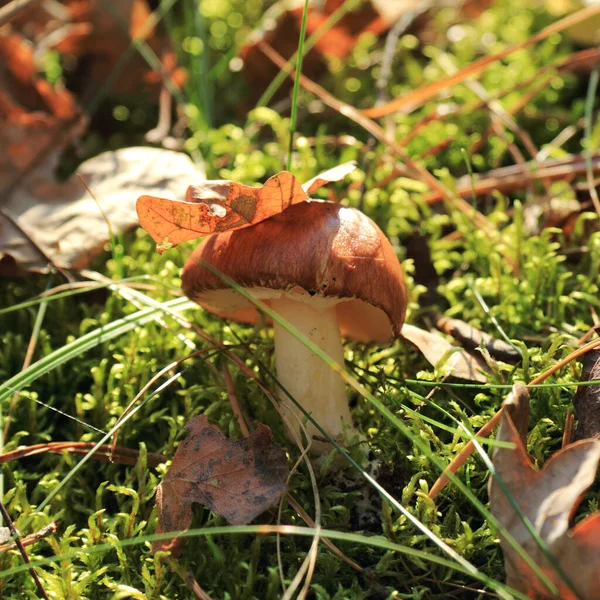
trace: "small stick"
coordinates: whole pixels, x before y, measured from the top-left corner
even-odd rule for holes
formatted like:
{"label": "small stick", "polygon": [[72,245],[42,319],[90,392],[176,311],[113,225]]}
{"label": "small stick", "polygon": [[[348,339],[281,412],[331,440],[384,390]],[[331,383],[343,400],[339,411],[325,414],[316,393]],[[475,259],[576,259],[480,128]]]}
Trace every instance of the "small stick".
{"label": "small stick", "polygon": [[[360,573],[364,573],[365,569],[348,557],[327,538],[321,538],[323,542],[331,552],[351,567]],[[288,500],[291,505],[305,522],[309,526],[314,528],[317,524],[314,521],[296,500],[288,493]]]}
{"label": "small stick", "polygon": [[200,585],[190,571],[185,571],[185,580],[188,586],[191,590],[196,596],[200,600],[212,600],[210,596],[202,589]]}
{"label": "small stick", "polygon": [[[442,491],[449,481],[449,474],[455,474],[462,465],[472,453],[475,448],[473,440],[469,440],[460,452],[456,455],[437,480],[432,487],[429,493],[429,497],[433,499]],[[475,435],[478,437],[487,437],[499,422],[503,412],[503,407],[494,414],[488,423],[481,428]]]}
{"label": "small stick", "polygon": [[[22,447],[17,449],[0,455],[0,464],[6,463],[11,461],[44,453],[62,453],[65,449],[77,455],[86,455],[96,444],[92,442],[67,442],[53,442]],[[138,450],[121,447],[114,447],[111,445],[101,445],[93,457],[99,460],[119,463],[120,464],[136,464],[139,454]],[[149,466],[154,467],[168,459],[163,455],[155,453],[148,453],[147,456]]]}
{"label": "small stick", "polygon": [[563,449],[570,444],[573,438],[574,424],[574,415],[569,407],[567,413],[565,420],[565,424],[563,436],[562,441],[562,447]]}
{"label": "small stick", "polygon": [[168,558],[167,560],[172,570],[187,584],[190,589],[199,600],[212,600],[212,598],[204,591],[191,572],[179,566],[177,560],[173,558]]}
{"label": "small stick", "polygon": [[[14,541],[25,563],[30,565],[30,559],[18,533],[14,526],[13,522],[1,499],[0,501],[0,511],[3,517],[6,522],[12,537],[15,537]],[[38,589],[40,596],[45,600],[50,600],[34,567],[30,566],[29,571]]]}
{"label": "small stick", "polygon": [[[21,542],[24,547],[31,545],[39,541],[45,537],[55,532],[57,528],[57,522],[52,522],[48,525],[47,525],[38,531],[31,534],[22,539]],[[14,549],[18,547],[16,542],[10,542],[12,543],[4,544],[0,545],[0,552],[3,552]]]}

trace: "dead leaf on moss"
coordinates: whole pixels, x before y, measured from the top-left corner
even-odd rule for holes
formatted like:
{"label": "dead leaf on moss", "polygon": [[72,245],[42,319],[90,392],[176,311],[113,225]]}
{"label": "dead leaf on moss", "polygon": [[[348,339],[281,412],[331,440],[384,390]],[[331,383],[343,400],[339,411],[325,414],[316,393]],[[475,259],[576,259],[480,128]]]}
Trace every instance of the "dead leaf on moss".
{"label": "dead leaf on moss", "polygon": [[505,540],[500,539],[505,559],[508,585],[533,599],[600,600],[600,513],[593,513],[570,528],[570,521],[585,491],[594,481],[600,460],[600,440],[579,441],[559,451],[546,463],[541,471],[536,469],[527,453],[524,440],[529,418],[529,397],[525,386],[516,384],[505,400],[497,440],[512,443],[515,449],[497,447],[493,456],[495,470],[537,533],[545,542],[560,568],[577,590],[577,596],[546,557],[521,520],[495,477],[490,479],[490,506],[493,513],[557,588],[558,594],[552,595],[533,571]]}
{"label": "dead leaf on moss", "polygon": [[[577,423],[575,434],[575,439],[583,439],[595,437],[600,435],[600,384],[595,385],[580,386],[577,391],[573,399],[574,410]],[[588,381],[600,379],[600,349],[595,349],[586,353],[583,357],[582,381]]]}
{"label": "dead leaf on moss", "polygon": [[[62,0],[62,2],[37,2],[28,7],[12,20],[13,27],[27,36],[38,50],[54,49],[75,59],[73,78],[80,93],[84,92],[91,97],[111,77],[112,81],[109,93],[119,95],[138,92],[141,85],[157,84],[160,80],[138,52],[130,53],[125,68],[115,71],[115,66],[129,51],[132,41],[146,33],[152,14],[149,0],[121,0],[117,2],[102,0]],[[166,56],[175,56],[168,36],[162,27],[153,27],[144,39],[153,52],[164,60]],[[174,85],[180,87],[185,80],[185,71],[179,67],[170,70],[169,75]]]}
{"label": "dead leaf on moss", "polygon": [[[275,503],[287,489],[286,482],[289,472],[285,453],[282,448],[273,443],[270,429],[262,424],[248,437],[238,440],[227,439],[216,426],[210,424],[206,416],[196,416],[186,425],[187,437],[179,445],[169,469],[156,492],[159,525],[156,532],[181,531],[189,528],[192,518],[192,504],[197,503],[205,505],[233,525],[247,524]],[[172,550],[176,552],[181,548],[180,540],[153,543],[153,550]]]}
{"label": "dead leaf on moss", "polygon": [[54,86],[39,76],[34,57],[34,49],[24,37],[5,28],[0,36],[0,194],[12,187],[20,176],[35,164],[44,163],[48,172],[53,171],[57,164],[58,157],[65,145],[83,131],[83,118],[72,94],[59,84]]}
{"label": "dead leaf on moss", "polygon": [[141,193],[154,193],[172,197],[182,196],[188,180],[204,176],[203,171],[185,154],[167,150],[143,147],[132,147],[101,154],[81,164],[78,171],[94,195],[98,203],[92,198],[79,178],[74,175],[67,182],[59,183],[49,177],[45,169],[33,171],[0,207],[0,274],[15,274],[25,271],[46,272],[50,266],[44,254],[60,268],[83,268],[99,253],[110,238],[108,227],[98,204],[107,217],[115,234],[138,225],[134,199]]}
{"label": "dead leaf on moss", "polygon": [[416,346],[431,365],[435,367],[444,359],[443,368],[446,374],[458,378],[480,382],[487,382],[486,373],[491,372],[483,360],[470,354],[463,349],[453,345],[438,333],[427,331],[405,323],[400,333],[404,338]]}
{"label": "dead leaf on moss", "polygon": [[151,196],[141,196],[137,202],[137,209],[141,226],[148,232],[157,243],[159,253],[181,243],[207,235],[250,226],[276,215],[293,205],[309,200],[308,191],[312,192],[327,183],[341,179],[355,168],[354,163],[346,163],[317,176],[302,186],[291,173],[284,171],[269,178],[262,187],[254,187],[227,180],[207,180],[198,185],[189,187],[184,201],[177,201]]}

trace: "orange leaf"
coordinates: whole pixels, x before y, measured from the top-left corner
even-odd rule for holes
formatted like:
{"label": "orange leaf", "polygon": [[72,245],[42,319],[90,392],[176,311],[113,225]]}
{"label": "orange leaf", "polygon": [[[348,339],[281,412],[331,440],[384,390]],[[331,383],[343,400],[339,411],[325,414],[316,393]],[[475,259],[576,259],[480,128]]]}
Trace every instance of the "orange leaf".
{"label": "orange leaf", "polygon": [[[600,440],[590,439],[574,443],[554,454],[541,471],[536,469],[527,453],[524,441],[529,415],[529,398],[526,388],[517,383],[506,399],[497,440],[514,444],[514,449],[500,447],[495,450],[493,460],[496,472],[510,492],[512,496],[554,557],[554,564],[548,559],[527,529],[495,477],[490,480],[490,509],[558,590],[558,595],[553,595],[535,573],[503,538],[501,544],[506,559],[507,585],[537,600],[556,598],[563,600],[600,600],[600,512],[589,515],[570,530],[570,521],[585,491],[594,481],[600,458]],[[569,579],[577,595],[565,580],[565,576]],[[560,574],[554,566],[559,565]]]}
{"label": "orange leaf", "polygon": [[[231,440],[225,437],[216,426],[209,424],[207,416],[196,416],[188,422],[186,428],[188,435],[179,445],[169,469],[156,491],[156,500],[159,524],[156,532],[185,530],[190,526],[192,519],[192,503],[199,503],[209,507],[212,511],[224,517],[232,525],[247,524],[276,502],[286,490],[286,480],[289,474],[285,452],[277,445],[273,443],[270,429],[262,424],[248,437],[238,440]],[[180,544],[176,541],[154,542],[153,550],[180,550]]]}
{"label": "orange leaf", "polygon": [[185,201],[177,201],[151,196],[142,196],[138,199],[136,207],[141,225],[159,245],[157,250],[161,253],[169,247],[210,234],[217,233],[250,226],[276,215],[293,205],[309,200],[309,193],[332,181],[340,180],[355,168],[355,164],[351,162],[340,165],[313,178],[302,187],[299,182],[291,173],[284,171],[269,178],[262,187],[254,187],[225,180],[208,180],[196,186],[190,186],[187,191]]}

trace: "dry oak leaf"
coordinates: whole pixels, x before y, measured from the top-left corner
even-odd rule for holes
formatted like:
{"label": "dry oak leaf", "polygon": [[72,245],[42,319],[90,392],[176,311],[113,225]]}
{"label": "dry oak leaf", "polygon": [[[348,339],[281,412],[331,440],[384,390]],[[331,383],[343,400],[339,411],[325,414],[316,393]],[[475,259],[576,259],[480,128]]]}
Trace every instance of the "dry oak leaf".
{"label": "dry oak leaf", "polygon": [[478,382],[487,382],[486,373],[490,372],[489,368],[481,358],[471,355],[464,349],[454,346],[438,333],[424,330],[408,324],[404,324],[401,331],[401,336],[416,346],[431,365],[436,367],[441,360],[446,359],[442,366],[446,375]]}
{"label": "dry oak leaf", "polygon": [[38,67],[35,61],[33,46],[21,35],[12,31],[9,26],[0,28],[0,194],[11,188],[19,177],[41,159],[48,164],[48,170],[52,171],[56,166],[58,156],[63,147],[73,138],[78,136],[84,128],[82,116],[71,93],[59,84],[53,86],[38,75]]}
{"label": "dry oak leaf", "polygon": [[553,455],[540,472],[527,454],[525,439],[529,417],[529,398],[526,388],[520,384],[515,384],[503,404],[504,408],[497,439],[514,444],[514,449],[497,447],[493,456],[495,470],[539,536],[544,540],[560,569],[571,583],[577,593],[569,586],[548,560],[521,520],[495,477],[490,479],[490,510],[541,569],[558,590],[557,594],[552,594],[534,572],[502,537],[500,542],[504,553],[508,585],[533,599],[600,600],[600,512],[587,516],[570,529],[570,521],[585,491],[594,481],[600,460],[600,440],[583,440],[570,445]]}
{"label": "dry oak leaf", "polygon": [[[209,423],[206,416],[196,416],[187,423],[186,428],[188,435],[179,445],[169,469],[156,491],[156,503],[158,511],[158,523],[157,532],[188,530],[192,520],[192,503],[201,503],[233,525],[247,524],[275,503],[287,489],[286,482],[289,473],[285,452],[281,447],[273,443],[270,429],[262,424],[248,437],[238,440],[227,439],[216,426]],[[176,541],[154,542],[153,550],[180,550],[180,544]]]}
{"label": "dry oak leaf", "polygon": [[207,180],[198,185],[189,187],[184,201],[175,201],[153,196],[141,196],[137,202],[137,210],[141,226],[150,234],[157,244],[160,253],[173,246],[210,234],[251,226],[278,214],[293,205],[309,200],[308,194],[328,183],[342,179],[356,167],[353,161],[338,166],[317,176],[302,186],[290,172],[284,171],[269,178],[262,187],[254,187],[227,180]]}
{"label": "dry oak leaf", "polygon": [[[577,391],[573,399],[574,411],[577,424],[575,431],[575,439],[582,439],[596,437],[600,436],[600,384],[580,386]],[[583,357],[582,381],[600,380],[600,349],[596,348],[586,353]]]}
{"label": "dry oak leaf", "polygon": [[168,150],[144,147],[131,147],[103,153],[82,163],[77,170],[96,198],[97,204],[76,174],[64,183],[55,181],[45,165],[32,172],[7,199],[0,202],[0,275],[21,274],[25,271],[45,272],[49,269],[48,258],[58,267],[79,269],[85,267],[104,247],[110,236],[105,216],[114,234],[138,225],[134,198],[141,193],[155,193],[176,198],[185,192],[187,180],[204,176],[203,168],[193,163],[188,155]]}
{"label": "dry oak leaf", "polygon": [[[144,36],[145,41],[153,52],[164,60],[166,56],[175,57],[172,46],[164,27],[153,21],[152,8],[156,3],[149,0],[63,0],[59,2],[34,2],[11,20],[13,26],[33,41],[37,49],[51,48],[69,56],[69,70],[71,78],[76,81],[79,91],[90,95],[111,79],[109,95],[136,94],[144,83],[146,92],[149,84],[157,84],[160,80],[139,53],[130,53],[132,41]],[[180,87],[185,77],[180,67],[170,70],[173,85]],[[127,57],[126,69],[115,69],[122,57]],[[157,94],[146,94],[151,102]]]}

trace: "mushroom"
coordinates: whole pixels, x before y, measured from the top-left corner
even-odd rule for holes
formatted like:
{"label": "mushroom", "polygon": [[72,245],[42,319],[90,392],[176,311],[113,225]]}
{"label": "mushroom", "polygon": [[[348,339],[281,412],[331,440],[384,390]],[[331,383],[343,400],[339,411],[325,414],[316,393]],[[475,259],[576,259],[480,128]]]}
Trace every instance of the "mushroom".
{"label": "mushroom", "polygon": [[[221,278],[202,266],[203,261],[229,277],[264,302],[318,346],[339,365],[344,365],[343,337],[364,342],[387,341],[399,335],[405,317],[407,297],[401,266],[389,241],[375,223],[360,211],[328,202],[310,201],[292,206],[281,213],[250,227],[208,236],[191,255],[183,270],[182,287],[185,294],[207,310],[223,318],[251,324],[258,320],[259,313],[253,304],[229,287]],[[274,331],[276,371],[279,382],[330,436],[342,440],[345,433],[354,434],[344,381],[337,373],[279,324],[274,322]],[[322,453],[329,447],[324,444],[314,444],[312,449]],[[319,432],[308,422],[308,433],[312,436]],[[302,414],[294,407],[289,410]]]}

